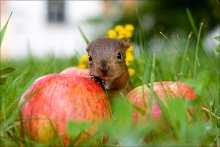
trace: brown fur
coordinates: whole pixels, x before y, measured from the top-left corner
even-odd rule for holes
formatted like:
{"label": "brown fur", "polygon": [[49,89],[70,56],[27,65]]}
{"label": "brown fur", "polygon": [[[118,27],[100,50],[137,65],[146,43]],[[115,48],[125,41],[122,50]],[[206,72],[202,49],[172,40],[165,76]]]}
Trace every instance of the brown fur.
{"label": "brown fur", "polygon": [[[126,51],[130,46],[129,42],[125,39],[118,39],[104,38],[100,38],[96,40],[91,42],[87,48],[88,55],[91,56],[92,61],[89,61],[89,67],[90,75],[94,77],[96,77],[102,80],[104,84],[105,89],[110,92],[110,95],[121,92],[126,93],[131,90],[131,89],[128,70],[125,61],[126,55]],[[118,54],[120,53],[121,55],[121,59],[118,59]]]}

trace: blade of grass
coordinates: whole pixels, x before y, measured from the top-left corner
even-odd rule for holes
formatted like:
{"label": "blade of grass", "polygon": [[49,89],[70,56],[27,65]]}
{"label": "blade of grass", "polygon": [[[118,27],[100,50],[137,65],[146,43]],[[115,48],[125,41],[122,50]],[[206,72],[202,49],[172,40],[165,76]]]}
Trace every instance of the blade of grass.
{"label": "blade of grass", "polygon": [[70,144],[73,146],[78,142],[83,133],[85,136],[85,134],[89,136],[92,136],[85,131],[91,126],[91,123],[85,122],[69,121],[67,127],[67,134],[70,135],[71,140]]}
{"label": "blade of grass", "polygon": [[13,72],[15,69],[15,68],[10,67],[7,67],[0,69],[0,76],[3,75]]}
{"label": "blade of grass", "polygon": [[[133,104],[131,104],[135,110],[136,110],[143,115],[145,115],[146,112],[145,109],[143,109],[137,105]],[[144,103],[145,105],[146,105],[146,103]],[[144,101],[145,101],[145,100],[144,99]],[[146,107],[146,106],[145,106],[145,107]]]}
{"label": "blade of grass", "polygon": [[7,117],[7,114],[11,114],[10,113],[14,107],[16,107],[20,99],[21,98],[16,98],[15,100],[10,103],[7,107],[6,109],[5,107],[5,113]]}
{"label": "blade of grass", "polygon": [[151,115],[152,113],[151,114],[152,110],[152,109],[154,94],[154,89],[155,75],[155,62],[156,56],[154,51],[152,65],[152,69],[150,75],[151,73],[150,80],[150,84],[151,82],[150,87],[150,91],[149,104],[148,111]]}
{"label": "blade of grass", "polygon": [[[142,34],[141,33],[141,38],[144,40],[146,40],[146,35],[145,37],[143,26],[141,21],[140,16],[137,9],[136,9],[135,13],[136,12],[137,19],[138,17],[138,22],[140,26],[140,31]],[[145,42],[143,41],[142,43],[143,47],[146,46]]]}
{"label": "blade of grass", "polygon": [[141,63],[142,65],[144,63],[143,59],[144,60],[143,54],[144,56],[143,52],[145,51],[143,51],[144,47],[144,41],[143,40],[141,31],[139,29],[138,34],[139,41],[140,49],[140,56],[139,54]]}
{"label": "blade of grass", "polygon": [[25,137],[24,128],[24,122],[21,110],[19,110],[20,122],[20,127],[21,127],[20,131],[21,129],[20,134],[21,137],[22,143],[26,144],[24,137]]}
{"label": "blade of grass", "polygon": [[145,35],[143,26],[141,20],[140,16],[137,9],[135,10],[138,21],[140,27],[139,28],[141,29],[138,29],[138,41],[140,48],[140,56],[139,54],[140,58],[140,63],[141,65],[145,63],[146,59],[145,57],[149,57],[144,51],[144,47],[145,49],[147,45],[146,44],[146,37]]}
{"label": "blade of grass", "polygon": [[[174,43],[172,43],[172,41],[165,35],[161,32],[160,33],[170,44],[172,46],[176,49],[179,54],[183,56],[183,53],[178,49]],[[193,68],[193,64],[192,63],[188,57],[185,58],[185,59],[192,68]]]}
{"label": "blade of grass", "polygon": [[[0,110],[1,117],[0,122],[3,122],[4,121],[6,117],[5,116],[5,108],[6,110],[5,103],[5,98],[4,97],[2,98],[1,96],[1,101],[2,99],[1,104],[1,112]],[[1,84],[1,83],[0,82],[0,84]]]}
{"label": "blade of grass", "polygon": [[[139,62],[140,60],[139,64],[142,65],[145,63],[147,55],[145,54],[144,49],[146,47],[145,40],[146,39],[145,36],[143,26],[141,21],[140,16],[137,9],[135,10],[136,14],[140,28],[139,30],[138,28],[138,41],[140,50],[139,55],[140,59]],[[145,111],[147,106],[146,103],[144,95],[145,87],[144,83],[145,84],[147,80],[146,78],[148,77],[145,77],[147,72],[146,69],[148,68],[145,68],[143,76],[144,76],[143,78],[144,80],[142,82],[142,99],[144,106],[144,111]]]}
{"label": "blade of grass", "polygon": [[186,58],[187,53],[190,40],[193,33],[194,32],[190,32],[190,34],[188,36],[185,47],[184,52],[182,59],[181,68],[181,73],[183,71],[184,61]]}
{"label": "blade of grass", "polygon": [[[168,113],[168,109],[165,104],[164,102],[163,104],[163,102],[157,94],[153,91],[153,95],[155,96],[155,99],[160,108],[162,113],[166,115],[165,116],[169,117]],[[171,118],[166,118],[169,119]]]}
{"label": "blade of grass", "polygon": [[[201,27],[200,29],[199,27],[199,31],[198,30],[196,26],[195,22],[189,9],[187,7],[186,10],[187,16],[190,22],[192,28],[195,34],[196,34],[197,40],[199,40],[201,39],[197,37],[202,37],[200,36],[201,34],[200,33],[202,32],[198,32],[200,31]],[[206,57],[207,54],[205,52],[204,48],[201,42],[200,43],[202,48],[201,51]],[[203,24],[202,22],[200,25],[200,27],[203,25]],[[199,45],[199,44],[197,41],[198,45]]]}
{"label": "blade of grass", "polygon": [[0,46],[1,46],[3,39],[4,36],[8,25],[10,19],[12,15],[12,11],[6,23],[0,33]]}
{"label": "blade of grass", "polygon": [[8,77],[1,77],[3,75],[8,74],[14,71],[16,69],[11,67],[7,67],[5,68],[0,69],[0,81],[0,85],[5,85],[7,78]]}
{"label": "blade of grass", "polygon": [[54,138],[52,138],[56,140],[54,141],[58,141],[58,144],[56,145],[63,147],[64,147],[64,145],[61,138],[60,137],[51,119],[49,117],[48,119],[50,123],[50,125],[54,133]]}
{"label": "blade of grass", "polygon": [[78,27],[79,30],[83,38],[87,45],[89,44],[89,41],[85,34],[81,28],[82,27]]}
{"label": "blade of grass", "polygon": [[[143,78],[142,83],[142,91],[141,89],[142,92],[141,97],[142,95],[142,99],[144,106],[144,111],[146,111],[147,105],[146,106],[146,101],[144,95],[144,94],[146,90],[146,85],[148,81],[150,81],[151,74],[152,68],[152,66],[151,66],[149,71],[149,68],[147,66],[149,65],[145,64],[147,65],[145,66],[143,75],[142,80]],[[149,76],[147,75],[149,72]]]}
{"label": "blade of grass", "polygon": [[194,71],[194,78],[196,76],[197,72],[197,65],[200,66],[200,61],[199,60],[198,53],[199,49],[198,51],[199,47],[201,34],[203,23],[201,23],[200,26],[198,35],[197,40],[196,48],[195,55]]}
{"label": "blade of grass", "polygon": [[18,116],[20,111],[23,107],[29,100],[30,99],[42,89],[44,87],[39,87],[41,88],[35,89],[37,90],[32,93],[28,95],[27,96],[25,100],[20,104],[19,105],[14,111],[13,110],[11,114],[0,126],[1,130],[0,131],[4,131],[2,130],[4,129],[11,124],[15,122],[13,121],[16,120],[17,116]]}
{"label": "blade of grass", "polygon": [[195,34],[198,35],[198,31],[195,24],[194,20],[189,9],[187,8],[186,7],[186,12],[191,26]]}
{"label": "blade of grass", "polygon": [[202,110],[206,112],[214,117],[219,120],[220,120],[220,116],[218,116],[206,108],[204,107],[202,107]]}
{"label": "blade of grass", "polygon": [[0,85],[4,85],[6,83],[7,77],[0,77]]}

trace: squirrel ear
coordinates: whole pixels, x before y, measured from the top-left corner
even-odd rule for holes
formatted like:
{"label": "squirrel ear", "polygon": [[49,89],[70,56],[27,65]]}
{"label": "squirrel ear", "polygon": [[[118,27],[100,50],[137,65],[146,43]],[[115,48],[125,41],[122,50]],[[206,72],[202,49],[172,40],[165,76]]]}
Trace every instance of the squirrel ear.
{"label": "squirrel ear", "polygon": [[130,43],[129,43],[127,38],[121,38],[123,39],[119,39],[119,44],[125,48],[126,49],[127,49],[131,46]]}

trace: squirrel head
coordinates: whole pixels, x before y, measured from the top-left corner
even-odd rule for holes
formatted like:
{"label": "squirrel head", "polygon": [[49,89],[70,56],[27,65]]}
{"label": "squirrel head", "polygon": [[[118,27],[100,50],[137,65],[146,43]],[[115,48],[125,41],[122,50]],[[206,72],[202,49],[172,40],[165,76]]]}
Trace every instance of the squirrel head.
{"label": "squirrel head", "polygon": [[101,79],[105,81],[112,80],[116,79],[116,78],[121,76],[124,74],[128,74],[127,68],[125,60],[126,56],[126,50],[130,47],[130,43],[125,38],[121,39],[104,38],[100,38],[98,39],[93,41],[88,45],[87,50],[89,57],[89,65],[90,75],[101,78]]}

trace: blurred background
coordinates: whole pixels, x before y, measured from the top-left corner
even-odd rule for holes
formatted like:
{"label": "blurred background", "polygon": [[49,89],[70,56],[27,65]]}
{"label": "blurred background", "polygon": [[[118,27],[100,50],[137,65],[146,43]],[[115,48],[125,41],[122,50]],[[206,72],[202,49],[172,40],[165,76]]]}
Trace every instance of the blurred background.
{"label": "blurred background", "polygon": [[[78,28],[79,26],[90,40],[100,37],[105,36],[108,29],[112,28],[118,24],[134,24],[136,31],[140,29],[139,19],[141,21],[146,44],[150,47],[158,43],[156,38],[161,37],[160,31],[169,36],[176,36],[187,37],[189,33],[193,30],[187,15],[186,10],[188,8],[192,14],[197,30],[203,21],[203,27],[202,34],[204,39],[203,41],[207,49],[212,50],[216,47],[218,42],[214,38],[215,36],[220,35],[220,4],[218,0],[186,0],[182,1],[172,0],[134,0],[112,1],[108,0],[92,1],[70,1],[60,0],[52,1],[48,0],[40,1],[6,1],[1,0],[1,29],[6,22],[11,12],[13,12],[1,48],[1,58],[9,59],[12,58],[21,58],[26,57],[31,54],[40,57],[51,53],[57,56],[70,56],[76,53],[83,54],[85,53],[86,44]],[[133,42],[138,41],[133,36]]]}

